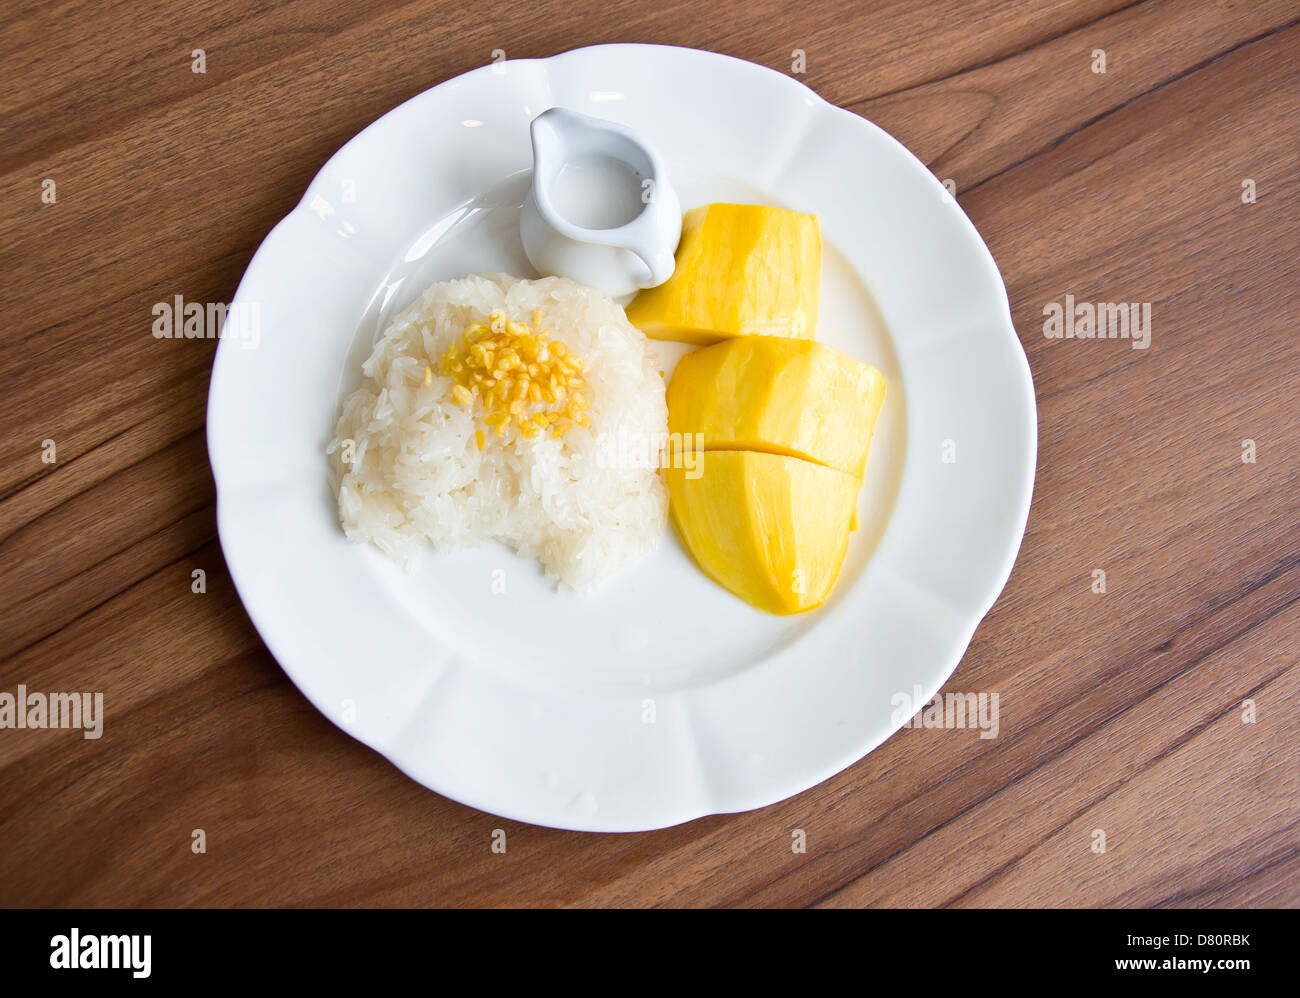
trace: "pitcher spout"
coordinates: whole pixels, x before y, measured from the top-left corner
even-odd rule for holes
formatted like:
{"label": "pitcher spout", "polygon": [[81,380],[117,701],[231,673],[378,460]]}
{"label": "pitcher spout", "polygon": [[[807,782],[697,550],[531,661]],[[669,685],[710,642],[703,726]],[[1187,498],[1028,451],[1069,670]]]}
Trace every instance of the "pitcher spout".
{"label": "pitcher spout", "polygon": [[564,120],[567,111],[557,107],[544,112],[533,119],[530,126],[530,131],[535,175],[550,175],[565,158],[562,132],[566,124]]}

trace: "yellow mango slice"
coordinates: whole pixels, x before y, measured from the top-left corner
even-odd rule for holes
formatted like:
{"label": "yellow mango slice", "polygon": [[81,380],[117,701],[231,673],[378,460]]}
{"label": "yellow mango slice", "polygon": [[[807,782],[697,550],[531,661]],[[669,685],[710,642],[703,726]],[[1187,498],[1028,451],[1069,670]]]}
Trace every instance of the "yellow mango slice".
{"label": "yellow mango slice", "polygon": [[704,344],[735,336],[758,335],[812,338],[816,327],[820,286],[821,237],[817,216],[768,206],[715,203],[694,208],[685,213],[673,276],[662,285],[641,291],[626,308],[627,318],[650,338]]}
{"label": "yellow mango slice", "polygon": [[670,434],[681,434],[673,440],[700,441],[704,449],[753,450],[790,455],[861,477],[886,389],[886,378],[875,368],[820,342],[773,337],[739,337],[692,352],[680,360],[667,391]]}
{"label": "yellow mango slice", "polygon": [[754,606],[774,614],[792,614],[816,608],[826,601],[845,557],[859,485],[855,476],[804,460],[765,452],[720,450],[701,453],[695,477],[682,468],[667,469],[672,519],[686,546],[702,570],[725,588]]}

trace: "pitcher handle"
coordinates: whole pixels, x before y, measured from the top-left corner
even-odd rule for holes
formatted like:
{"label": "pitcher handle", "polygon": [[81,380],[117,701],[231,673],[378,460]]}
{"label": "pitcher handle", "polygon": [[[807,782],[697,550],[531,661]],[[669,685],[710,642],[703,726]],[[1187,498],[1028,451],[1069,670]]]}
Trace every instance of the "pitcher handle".
{"label": "pitcher handle", "polygon": [[661,251],[647,254],[636,248],[630,248],[630,252],[638,259],[647,272],[648,280],[637,281],[644,288],[656,287],[666,282],[672,275],[675,269],[675,259],[672,253]]}
{"label": "pitcher handle", "polygon": [[626,247],[640,262],[645,270],[645,278],[637,282],[644,288],[655,287],[667,282],[675,270],[675,252],[680,241],[682,218],[680,206],[676,193],[663,177],[661,169],[659,175],[660,182],[651,201],[647,202],[640,216],[621,231]]}

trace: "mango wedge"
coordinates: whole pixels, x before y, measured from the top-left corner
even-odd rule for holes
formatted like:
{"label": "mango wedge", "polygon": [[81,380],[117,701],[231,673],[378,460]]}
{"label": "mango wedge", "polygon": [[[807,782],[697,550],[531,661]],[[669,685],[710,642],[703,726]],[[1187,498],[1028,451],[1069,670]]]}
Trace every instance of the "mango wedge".
{"label": "mango wedge", "polygon": [[817,216],[768,206],[715,203],[694,208],[685,213],[673,276],[662,285],[640,292],[626,308],[627,318],[650,338],[705,344],[735,336],[762,335],[811,339],[816,329],[820,286],[821,238]]}
{"label": "mango wedge", "polygon": [[775,337],[740,337],[692,352],[680,360],[667,391],[670,433],[692,442],[699,433],[704,450],[753,450],[793,456],[862,478],[873,432],[886,392],[886,378],[873,367],[819,342]]}
{"label": "mango wedge", "polygon": [[694,479],[679,467],[667,470],[673,522],[690,552],[703,571],[734,594],[766,612],[783,615],[814,609],[825,602],[839,573],[847,549],[849,528],[860,484],[853,475],[796,458],[758,451],[704,451]]}

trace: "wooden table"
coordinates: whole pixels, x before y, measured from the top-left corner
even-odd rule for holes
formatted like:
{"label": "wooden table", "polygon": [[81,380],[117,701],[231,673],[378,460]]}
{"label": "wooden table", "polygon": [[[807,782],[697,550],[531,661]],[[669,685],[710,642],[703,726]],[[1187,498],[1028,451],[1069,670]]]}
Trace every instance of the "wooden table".
{"label": "wooden table", "polygon": [[[1295,2],[827,2],[807,7],[753,0],[724,13],[704,2],[488,3],[141,0],[110,16],[90,4],[7,5],[0,19],[3,337],[0,341],[0,690],[103,690],[107,717],[102,740],[63,730],[0,730],[0,903],[7,905],[1294,905],[1300,902],[1300,668],[1300,324],[1297,219],[1300,214],[1300,22]],[[223,565],[204,441],[205,400],[215,341],[157,341],[150,333],[155,301],[228,301],[254,248],[343,141],[404,99],[491,59],[547,56],[579,45],[643,40],[713,49],[789,72],[802,49],[808,86],[893,133],[954,188],[999,262],[1038,392],[1040,449],[1033,509],[1013,577],[946,688],[1000,692],[1000,737],[982,741],[970,730],[906,729],[847,771],[784,804],[647,834],[600,836],[535,828],[474,811],[423,789],[319,715],[286,679],[251,627]],[[1151,345],[1046,338],[1044,307],[1065,298],[1151,304]],[[506,854],[490,849],[495,828],[508,833]],[[793,829],[806,831],[807,853],[791,851]]]}

